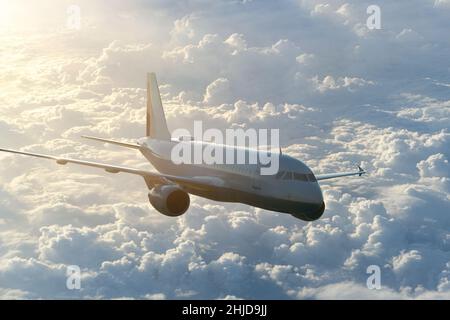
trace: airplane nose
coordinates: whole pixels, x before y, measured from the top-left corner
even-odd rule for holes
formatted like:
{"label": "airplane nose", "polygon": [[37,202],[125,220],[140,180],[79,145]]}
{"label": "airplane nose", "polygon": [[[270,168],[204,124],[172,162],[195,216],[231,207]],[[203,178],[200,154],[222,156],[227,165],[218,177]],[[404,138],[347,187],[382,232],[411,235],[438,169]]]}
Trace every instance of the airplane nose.
{"label": "airplane nose", "polygon": [[309,221],[313,221],[319,219],[323,214],[325,210],[325,204],[322,200],[322,203],[318,206],[316,211],[309,214],[308,213],[308,218],[312,219]]}
{"label": "airplane nose", "polygon": [[318,183],[314,184],[310,184],[308,191],[308,197],[303,197],[300,207],[295,208],[290,214],[297,218],[306,221],[313,221],[319,219],[323,214],[325,210],[325,205],[321,189]]}
{"label": "airplane nose", "polygon": [[315,201],[313,201],[317,204],[314,210],[313,210],[308,214],[308,218],[312,221],[319,219],[323,214],[325,210],[325,205],[321,189],[319,185],[317,184],[315,192]]}

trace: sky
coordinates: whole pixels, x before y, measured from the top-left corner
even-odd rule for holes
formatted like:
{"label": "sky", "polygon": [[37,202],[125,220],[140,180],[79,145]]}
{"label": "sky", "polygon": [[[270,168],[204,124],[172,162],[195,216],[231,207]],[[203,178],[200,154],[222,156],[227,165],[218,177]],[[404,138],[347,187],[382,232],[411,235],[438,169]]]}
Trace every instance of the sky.
{"label": "sky", "polygon": [[[145,72],[156,71],[170,129],[190,128],[195,120],[202,120],[206,128],[279,128],[283,152],[304,161],[316,174],[351,170],[359,163],[370,173],[362,178],[350,177],[321,183],[327,208],[320,220],[308,223],[286,215],[238,204],[226,204],[192,196],[190,210],[180,218],[163,217],[148,202],[146,186],[142,179],[125,174],[111,175],[95,169],[72,166],[60,167],[50,161],[0,154],[0,298],[95,299],[450,299],[450,71],[450,0],[353,1],[327,0],[257,0],[113,1],[0,0],[0,146],[153,170],[137,151],[80,140],[82,134],[133,141],[145,134]],[[71,264],[82,268],[81,290],[67,290],[65,272]],[[381,29],[367,29],[367,6],[374,4],[381,8]],[[367,268],[372,265],[380,267],[381,290],[369,290]],[[72,20],[79,12],[80,25]]]}

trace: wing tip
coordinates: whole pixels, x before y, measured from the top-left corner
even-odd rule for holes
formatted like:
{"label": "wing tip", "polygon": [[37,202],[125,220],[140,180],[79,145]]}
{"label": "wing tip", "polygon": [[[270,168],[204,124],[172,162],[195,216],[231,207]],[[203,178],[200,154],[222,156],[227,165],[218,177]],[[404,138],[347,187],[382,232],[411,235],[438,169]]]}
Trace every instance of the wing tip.
{"label": "wing tip", "polygon": [[363,176],[361,175],[368,173],[360,166],[362,165],[357,165],[359,174],[359,177]]}

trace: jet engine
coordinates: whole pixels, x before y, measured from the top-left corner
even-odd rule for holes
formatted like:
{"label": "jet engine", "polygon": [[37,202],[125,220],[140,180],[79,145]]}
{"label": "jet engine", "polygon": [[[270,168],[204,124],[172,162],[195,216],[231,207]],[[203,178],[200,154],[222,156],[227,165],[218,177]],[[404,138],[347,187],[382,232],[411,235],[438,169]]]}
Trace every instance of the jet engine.
{"label": "jet engine", "polygon": [[175,185],[159,185],[150,190],[148,194],[149,200],[153,207],[161,213],[167,216],[176,217],[181,215],[185,213],[189,207],[190,203],[190,198],[188,193],[184,191],[179,187]]}

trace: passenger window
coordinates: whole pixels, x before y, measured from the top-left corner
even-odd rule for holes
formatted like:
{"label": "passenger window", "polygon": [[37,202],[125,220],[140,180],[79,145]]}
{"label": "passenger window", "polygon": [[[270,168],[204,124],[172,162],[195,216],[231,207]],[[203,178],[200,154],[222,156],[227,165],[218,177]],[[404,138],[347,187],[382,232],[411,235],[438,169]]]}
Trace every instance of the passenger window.
{"label": "passenger window", "polygon": [[279,171],[276,176],[276,179],[282,179],[285,173],[284,171]]}
{"label": "passenger window", "polygon": [[283,178],[285,180],[292,180],[292,172],[286,172],[286,173]]}

